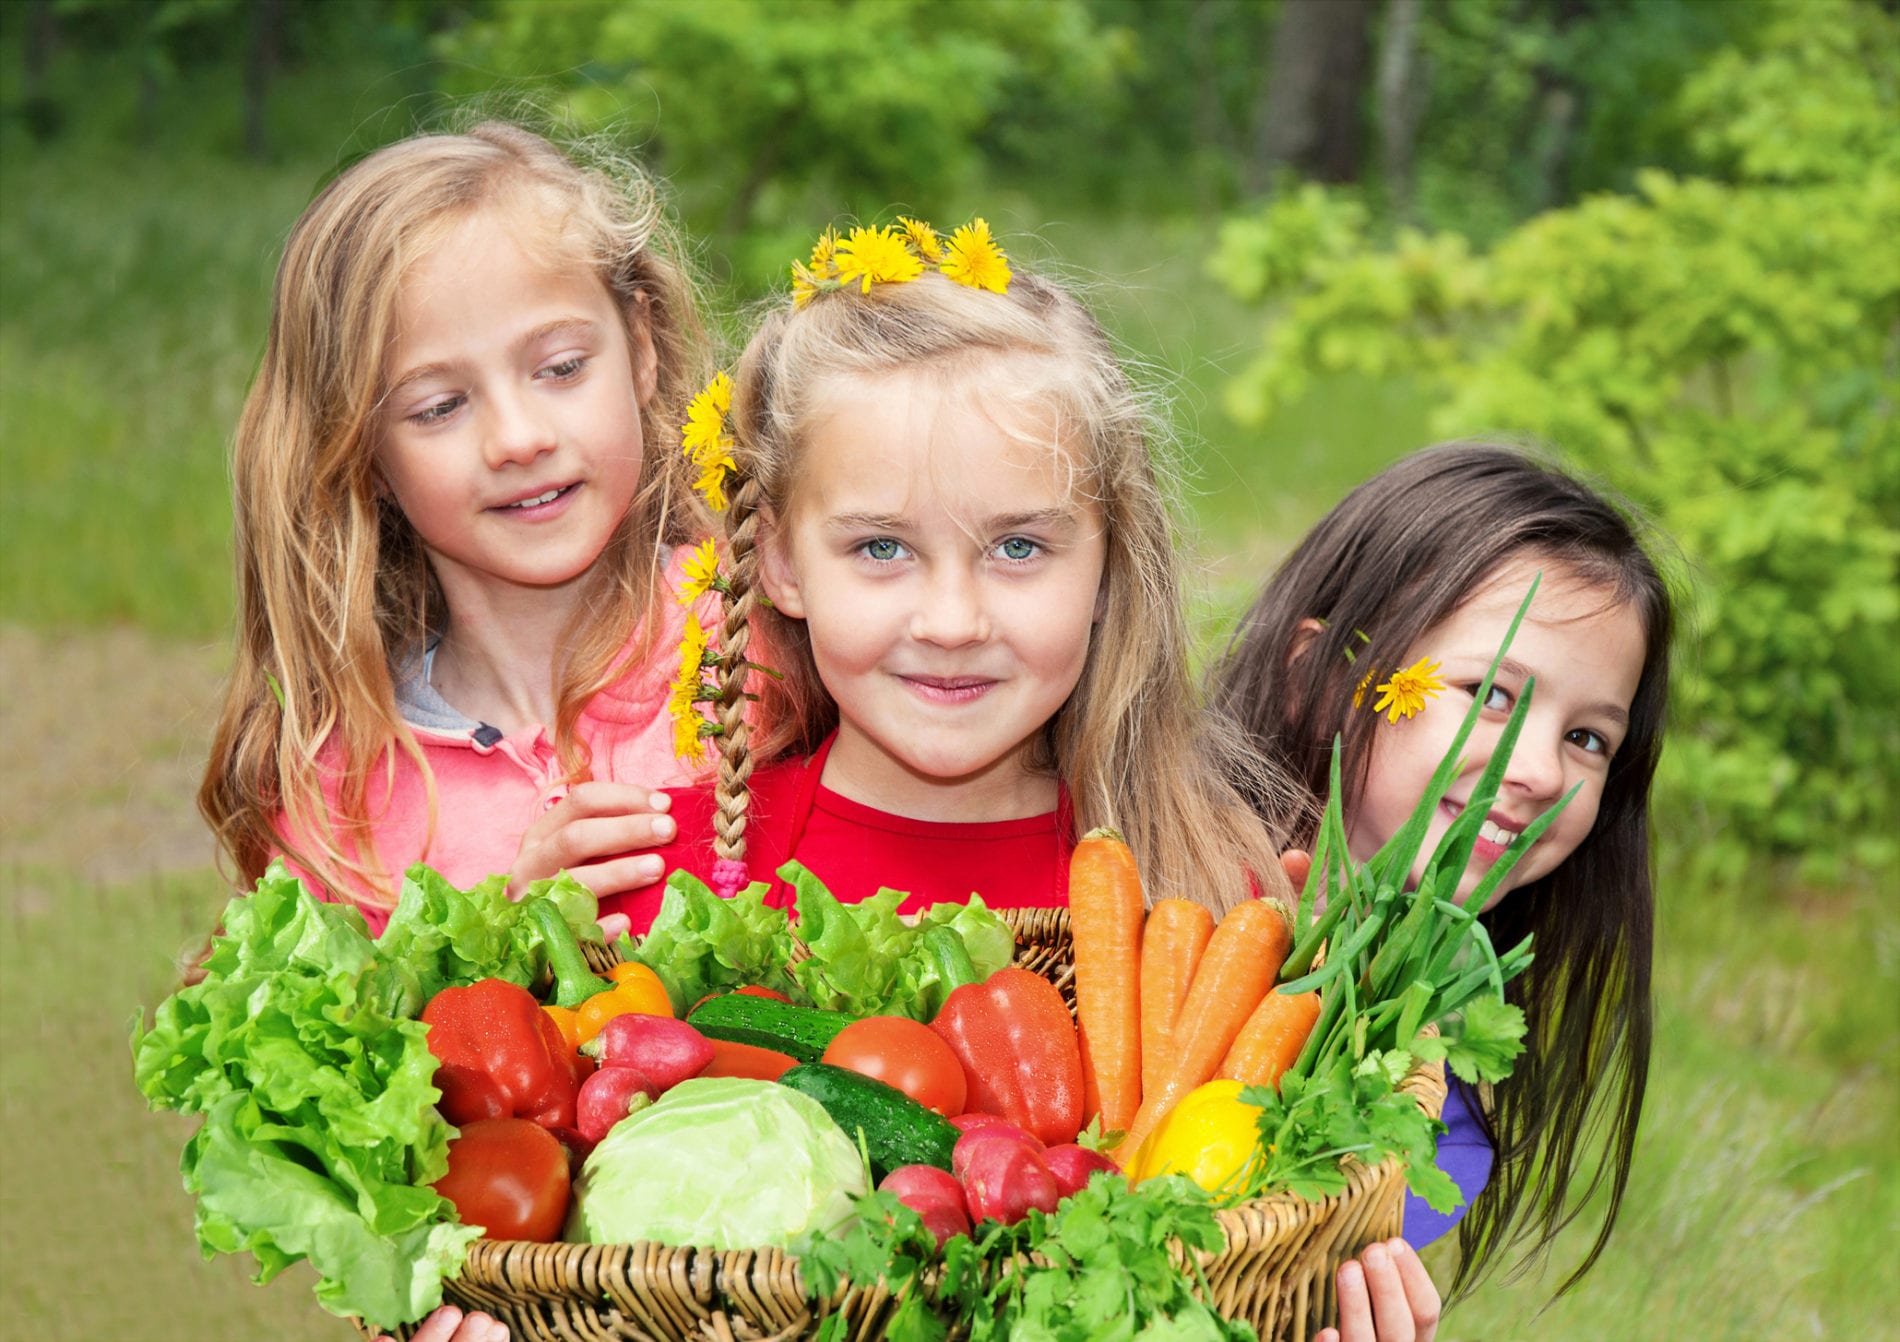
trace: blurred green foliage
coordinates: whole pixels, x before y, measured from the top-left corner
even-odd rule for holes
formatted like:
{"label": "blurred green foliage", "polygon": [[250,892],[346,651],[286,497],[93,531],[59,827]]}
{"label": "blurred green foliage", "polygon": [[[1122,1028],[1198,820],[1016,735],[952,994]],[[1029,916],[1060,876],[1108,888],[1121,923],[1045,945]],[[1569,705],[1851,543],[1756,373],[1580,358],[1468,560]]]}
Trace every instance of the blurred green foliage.
{"label": "blurred green foliage", "polygon": [[1238,295],[1272,305],[1263,349],[1229,386],[1230,409],[1258,423],[1300,398],[1314,376],[1346,371],[1417,378],[1438,403],[1433,425],[1444,435],[1503,433],[1551,442],[1640,505],[1685,554],[1696,600],[1684,634],[1675,731],[1665,758],[1665,796],[1717,840],[1704,848],[1716,874],[1733,875],[1761,852],[1795,854],[1809,876],[1838,875],[1842,863],[1890,871],[1895,859],[1895,762],[1900,753],[1900,431],[1894,418],[1900,376],[1900,19],[1869,2],[1806,0],[1780,3],[1746,44],[1722,48],[1682,90],[1676,114],[1690,125],[1704,175],[1638,172],[1633,195],[1600,194],[1529,219],[1489,246],[1404,228],[1380,237],[1368,210],[1352,196],[1306,187],[1227,224],[1212,266]]}

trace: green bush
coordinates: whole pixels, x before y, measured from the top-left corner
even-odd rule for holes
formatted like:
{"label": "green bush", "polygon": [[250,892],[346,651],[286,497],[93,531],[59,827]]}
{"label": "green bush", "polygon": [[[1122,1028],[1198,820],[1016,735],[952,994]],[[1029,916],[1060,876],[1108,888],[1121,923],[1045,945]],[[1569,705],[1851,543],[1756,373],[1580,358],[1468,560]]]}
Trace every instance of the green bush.
{"label": "green bush", "polygon": [[1640,505],[1681,548],[1694,590],[1662,793],[1676,823],[1701,821],[1717,875],[1760,855],[1799,854],[1806,875],[1835,875],[1843,863],[1885,870],[1894,862],[1894,761],[1900,757],[1900,436],[1894,418],[1900,371],[1900,137],[1895,137],[1900,20],[1868,3],[1819,0],[1783,5],[1759,33],[1760,49],[1724,48],[1680,92],[1708,175],[1638,174],[1633,195],[1602,195],[1533,218],[1483,249],[1454,234],[1376,236],[1368,212],[1350,197],[1302,188],[1227,226],[1211,266],[1238,295],[1271,305],[1264,347],[1227,389],[1230,412],[1258,424],[1301,395],[1316,376],[1348,371],[1413,377],[1437,399],[1434,429],[1444,436],[1504,434],[1549,442]]}

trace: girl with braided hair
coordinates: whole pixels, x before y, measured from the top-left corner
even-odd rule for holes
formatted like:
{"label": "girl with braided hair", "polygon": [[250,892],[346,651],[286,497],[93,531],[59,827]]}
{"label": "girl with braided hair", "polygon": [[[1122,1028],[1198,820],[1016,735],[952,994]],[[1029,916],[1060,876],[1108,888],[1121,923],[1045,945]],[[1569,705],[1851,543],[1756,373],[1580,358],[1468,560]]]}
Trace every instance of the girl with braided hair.
{"label": "girl with braided hair", "polygon": [[[730,379],[699,402],[686,437],[724,506],[724,623],[716,652],[687,643],[675,695],[683,752],[718,742],[718,783],[673,796],[681,837],[660,856],[728,893],[796,858],[848,903],[886,886],[910,892],[905,911],[978,893],[993,907],[1062,905],[1075,836],[1101,825],[1119,829],[1138,856],[1149,895],[1190,897],[1218,912],[1254,894],[1286,891],[1274,841],[1232,779],[1270,796],[1278,783],[1231,734],[1208,732],[1194,697],[1168,481],[1155,461],[1156,424],[1085,306],[1052,281],[1010,269],[980,220],[946,240],[918,222],[822,238],[809,266],[797,266],[794,298],[764,317]],[[605,901],[644,928],[659,909],[659,886]]]}

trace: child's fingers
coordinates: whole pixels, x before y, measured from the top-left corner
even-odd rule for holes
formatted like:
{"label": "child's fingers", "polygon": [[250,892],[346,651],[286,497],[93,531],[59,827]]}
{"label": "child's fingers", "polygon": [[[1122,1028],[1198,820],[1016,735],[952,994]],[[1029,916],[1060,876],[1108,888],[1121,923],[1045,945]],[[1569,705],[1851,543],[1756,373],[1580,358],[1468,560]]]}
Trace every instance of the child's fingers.
{"label": "child's fingers", "polygon": [[603,941],[609,943],[616,941],[619,937],[631,934],[631,919],[627,914],[618,913],[602,914],[597,920]]}
{"label": "child's fingers", "polygon": [[1312,858],[1310,853],[1299,849],[1288,849],[1281,854],[1280,860],[1282,868],[1296,894],[1303,888],[1310,874]]}
{"label": "child's fingers", "polygon": [[671,797],[663,791],[632,784],[597,781],[588,781],[576,785],[570,789],[560,804],[572,815],[583,817],[623,815],[643,813],[662,814],[670,809]]}
{"label": "child's fingers", "polygon": [[566,867],[570,874],[601,898],[647,887],[657,882],[666,874],[664,861],[655,855],[636,854],[597,863],[572,864]]}
{"label": "child's fingers", "polygon": [[678,825],[669,815],[642,814],[572,819],[542,837],[538,850],[556,862],[556,868],[572,868],[600,858],[655,848],[671,842],[677,835]]}
{"label": "child's fingers", "polygon": [[[465,1320],[461,1309],[451,1305],[443,1305],[434,1311],[418,1328],[410,1342],[457,1342],[457,1334]],[[388,1335],[378,1337],[375,1342],[394,1342],[393,1338]]]}
{"label": "child's fingers", "polygon": [[1368,1290],[1365,1270],[1358,1260],[1350,1260],[1340,1266],[1336,1275],[1339,1310],[1338,1342],[1375,1342],[1372,1305]]}
{"label": "child's fingers", "polygon": [[1397,1267],[1416,1332],[1416,1342],[1433,1342],[1441,1314],[1442,1302],[1438,1291],[1414,1249],[1401,1238],[1387,1242]]}
{"label": "child's fingers", "polygon": [[1416,1342],[1414,1317],[1403,1280],[1391,1250],[1383,1242],[1367,1246],[1362,1255],[1367,1290],[1370,1297],[1378,1342]]}

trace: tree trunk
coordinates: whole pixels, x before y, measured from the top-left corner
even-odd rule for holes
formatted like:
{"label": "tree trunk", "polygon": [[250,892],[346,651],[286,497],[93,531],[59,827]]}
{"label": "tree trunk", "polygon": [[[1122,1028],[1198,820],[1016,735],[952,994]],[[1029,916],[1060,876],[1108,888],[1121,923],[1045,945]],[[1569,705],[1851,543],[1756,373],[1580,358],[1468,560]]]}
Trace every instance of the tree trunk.
{"label": "tree trunk", "polygon": [[1377,74],[1378,112],[1382,164],[1394,214],[1403,221],[1411,218],[1416,137],[1428,100],[1429,73],[1418,55],[1420,0],[1390,0]]}
{"label": "tree trunk", "polygon": [[251,21],[244,75],[244,118],[246,151],[253,159],[262,160],[268,156],[268,144],[266,112],[269,83],[279,61],[284,12],[284,0],[251,0],[249,8]]}
{"label": "tree trunk", "polygon": [[1359,179],[1364,139],[1362,104],[1369,70],[1368,37],[1375,0],[1285,0],[1271,36],[1266,90],[1258,109],[1255,188],[1263,187],[1272,170],[1286,165],[1323,182],[1342,183]]}
{"label": "tree trunk", "polygon": [[29,0],[23,56],[23,87],[22,114],[29,132],[36,141],[45,142],[58,133],[62,120],[59,109],[46,88],[46,78],[57,43],[57,17],[52,0]]}
{"label": "tree trunk", "polygon": [[[1571,151],[1582,114],[1585,91],[1565,72],[1544,64],[1536,70],[1537,91],[1533,116],[1524,124],[1520,153],[1535,165],[1531,198],[1527,203],[1533,213],[1563,205],[1570,197],[1568,179]],[[1592,17],[1596,0],[1536,0],[1536,6],[1550,11],[1556,33],[1561,34]]]}

